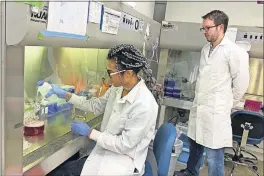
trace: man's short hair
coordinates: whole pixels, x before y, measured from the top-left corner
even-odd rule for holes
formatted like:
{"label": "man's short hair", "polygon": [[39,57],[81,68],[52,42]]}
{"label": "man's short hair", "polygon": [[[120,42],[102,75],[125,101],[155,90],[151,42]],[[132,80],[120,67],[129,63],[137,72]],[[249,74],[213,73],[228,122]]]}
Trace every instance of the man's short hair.
{"label": "man's short hair", "polygon": [[203,16],[201,17],[204,19],[209,19],[214,21],[215,25],[219,25],[223,24],[224,26],[224,34],[226,31],[228,26],[229,18],[223,11],[218,10],[214,10],[210,12]]}

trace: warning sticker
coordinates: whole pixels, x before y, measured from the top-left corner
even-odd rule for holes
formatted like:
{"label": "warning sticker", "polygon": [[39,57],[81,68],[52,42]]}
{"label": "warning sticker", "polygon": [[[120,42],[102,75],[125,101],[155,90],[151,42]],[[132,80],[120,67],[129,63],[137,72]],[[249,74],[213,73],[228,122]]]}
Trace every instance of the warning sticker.
{"label": "warning sticker", "polygon": [[48,14],[48,6],[44,6],[43,8],[39,9],[38,13],[36,13],[32,11],[31,14],[31,19],[29,20],[40,23],[45,23],[47,22]]}

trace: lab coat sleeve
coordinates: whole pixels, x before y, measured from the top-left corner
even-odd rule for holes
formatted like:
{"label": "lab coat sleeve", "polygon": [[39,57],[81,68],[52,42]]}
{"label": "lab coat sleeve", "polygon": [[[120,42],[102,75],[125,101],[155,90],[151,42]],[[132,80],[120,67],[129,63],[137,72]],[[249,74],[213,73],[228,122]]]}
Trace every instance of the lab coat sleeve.
{"label": "lab coat sleeve", "polygon": [[139,106],[135,106],[135,109],[131,114],[125,125],[125,127],[121,134],[122,135],[113,135],[106,131],[104,132],[100,132],[96,130],[92,130],[90,137],[93,140],[97,141],[97,144],[106,149],[120,154],[126,154],[138,144],[139,144],[151,129],[155,125],[158,111],[158,105],[156,105],[150,108],[147,108],[141,105]]}
{"label": "lab coat sleeve", "polygon": [[229,64],[230,71],[232,80],[233,100],[233,107],[235,107],[239,102],[242,98],[246,92],[248,88],[249,84],[250,77],[249,68],[249,56],[247,52],[245,51],[231,51],[230,55]]}
{"label": "lab coat sleeve", "polygon": [[74,94],[72,94],[72,96],[69,101],[71,103],[75,105],[76,107],[76,108],[80,109],[84,111],[88,111],[94,113],[95,115],[99,115],[103,114],[109,97],[111,93],[111,89],[112,88],[108,89],[104,96],[97,98],[92,98],[88,100],[87,101],[85,97],[81,97]]}

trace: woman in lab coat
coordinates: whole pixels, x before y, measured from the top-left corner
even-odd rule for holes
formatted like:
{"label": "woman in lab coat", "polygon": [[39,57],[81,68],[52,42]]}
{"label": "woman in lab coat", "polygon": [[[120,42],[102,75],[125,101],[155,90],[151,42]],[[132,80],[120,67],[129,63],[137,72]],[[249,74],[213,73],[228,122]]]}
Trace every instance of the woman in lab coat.
{"label": "woman in lab coat", "polygon": [[[96,145],[92,152],[86,161],[82,160],[75,161],[64,166],[53,175],[93,175],[91,176],[102,175],[144,175],[144,167],[149,145],[155,129],[158,107],[156,100],[158,93],[156,87],[156,82],[152,75],[151,69],[144,56],[132,45],[119,45],[109,50],[108,57],[107,70],[113,86],[106,92],[104,96],[87,100],[74,94],[68,93],[54,85],[47,97],[55,93],[58,97],[66,99],[77,107],[85,111],[90,111],[97,115],[104,114],[103,120],[101,126],[101,130],[99,131],[92,129],[85,123],[74,121],[71,127],[71,131],[82,136],[87,136],[92,140],[96,141]],[[141,70],[146,79],[144,80],[138,75]],[[41,85],[40,81],[37,85]]]}

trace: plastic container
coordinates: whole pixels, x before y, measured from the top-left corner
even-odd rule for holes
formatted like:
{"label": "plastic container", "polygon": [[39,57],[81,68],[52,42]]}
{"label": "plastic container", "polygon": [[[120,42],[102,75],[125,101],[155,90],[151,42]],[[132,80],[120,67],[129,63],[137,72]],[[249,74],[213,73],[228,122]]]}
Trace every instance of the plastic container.
{"label": "plastic container", "polygon": [[173,90],[174,93],[181,93],[181,90],[178,88],[174,87]]}
{"label": "plastic container", "polygon": [[165,92],[164,96],[174,98],[180,99],[181,97],[181,78],[177,78],[179,77],[175,78],[165,78],[164,83],[164,92]]}
{"label": "plastic container", "polygon": [[173,97],[176,98],[181,98],[181,94],[179,93],[173,92]]}
{"label": "plastic container", "polygon": [[[187,165],[188,160],[189,156],[189,149],[184,147],[183,146],[182,151],[179,156],[177,160],[177,162],[183,165]],[[204,165],[205,157],[206,153],[204,151],[200,165],[200,169],[202,169]]]}
{"label": "plastic container", "polygon": [[168,92],[173,93],[174,92],[174,88],[172,87],[165,87],[165,92]]}
{"label": "plastic container", "polygon": [[169,97],[173,97],[173,93],[169,92],[165,92],[164,95],[164,96]]}
{"label": "plastic container", "polygon": [[174,149],[173,153],[176,154],[177,159],[182,151],[183,145],[183,141],[182,141],[178,139],[178,141],[177,139],[174,145]]}
{"label": "plastic container", "polygon": [[[187,135],[183,134],[186,132],[184,132],[185,128],[182,128],[181,131],[183,132],[179,138],[183,143],[182,150],[180,154],[177,159],[177,163],[181,164],[182,165],[187,165],[187,163],[189,156],[189,141]],[[203,167],[206,153],[204,151],[203,155],[200,165],[200,170]],[[179,131],[179,127],[175,127],[178,128]]]}
{"label": "plastic container", "polygon": [[178,158],[182,151],[183,143],[181,140],[176,139],[175,142],[171,156],[170,164],[169,169],[168,175],[173,175],[173,173],[174,173],[176,169],[176,165]]}
{"label": "plastic container", "polygon": [[261,110],[262,106],[262,102],[253,100],[246,100],[244,105],[244,109],[250,111],[259,112]]}
{"label": "plastic container", "polygon": [[187,135],[188,130],[188,126],[187,123],[183,123],[179,122],[180,123],[176,124],[176,129],[177,133],[179,130],[181,133],[182,134]]}
{"label": "plastic container", "polygon": [[48,118],[55,115],[56,114],[61,113],[65,111],[71,111],[73,107],[73,105],[71,103],[67,102],[67,103],[59,105],[55,104],[57,105],[54,104],[49,106],[48,113]]}
{"label": "plastic container", "polygon": [[38,86],[38,90],[37,91],[41,94],[42,98],[46,99],[48,102],[56,102],[58,98],[57,96],[53,94],[53,96],[52,94],[49,98],[45,98],[46,94],[52,89],[52,87],[49,83],[45,82],[44,82],[42,86]]}
{"label": "plastic container", "polygon": [[40,93],[44,98],[45,96],[49,91],[49,90],[53,88],[52,87],[49,83],[45,82],[44,81],[43,85],[38,87],[38,92],[40,92]]}
{"label": "plastic container", "polygon": [[174,79],[167,79],[167,87],[175,87],[176,85],[176,83]]}

